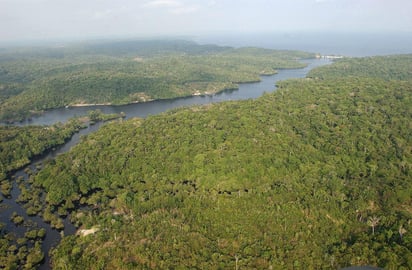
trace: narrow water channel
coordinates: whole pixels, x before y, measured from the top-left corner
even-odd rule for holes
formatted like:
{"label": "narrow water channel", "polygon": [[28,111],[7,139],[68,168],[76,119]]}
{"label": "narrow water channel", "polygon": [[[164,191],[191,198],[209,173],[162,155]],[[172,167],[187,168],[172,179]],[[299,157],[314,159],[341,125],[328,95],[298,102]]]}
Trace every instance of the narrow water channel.
{"label": "narrow water channel", "polygon": [[[126,118],[139,117],[145,117],[163,112],[177,107],[206,104],[231,100],[239,100],[259,97],[266,92],[273,92],[276,88],[275,86],[278,81],[294,78],[303,78],[313,68],[324,65],[329,64],[329,60],[321,59],[303,60],[308,66],[302,69],[279,70],[278,74],[270,76],[261,76],[261,82],[240,84],[238,90],[227,91],[210,96],[196,96],[167,100],[158,100],[153,102],[133,104],[118,106],[97,106],[104,113],[116,113],[125,112]],[[42,249],[45,255],[44,263],[38,269],[50,269],[48,253],[50,249],[58,244],[61,238],[61,234],[68,235],[74,234],[76,229],[69,221],[69,216],[65,220],[65,228],[63,233],[53,229],[38,216],[28,216],[25,209],[16,201],[20,194],[17,181],[13,181],[13,189],[9,198],[4,198],[0,212],[1,222],[6,223],[6,230],[15,232],[16,235],[23,235],[27,228],[21,226],[17,226],[8,218],[15,212],[26,220],[34,224],[38,228],[42,228],[46,229],[46,236],[42,244]],[[43,115],[33,117],[30,121],[21,122],[17,125],[51,125],[58,122],[65,122],[72,117],[84,115],[88,113],[88,111],[96,109],[96,106],[83,107],[63,108],[46,111]],[[97,130],[101,124],[96,124],[80,131],[73,136],[68,142],[52,151],[46,155],[36,158],[32,163],[24,168],[19,170],[14,173],[14,178],[24,177],[25,182],[28,178],[27,169],[33,171],[37,170],[38,165],[49,159],[53,159],[58,155],[66,152],[80,141],[81,136],[86,135]]]}
{"label": "narrow water channel", "polygon": [[30,176],[28,172],[35,173],[44,161],[53,159],[57,156],[70,150],[70,148],[78,143],[81,137],[97,130],[103,123],[97,123],[79,131],[79,132],[73,135],[65,144],[58,147],[46,154],[36,158],[28,165],[21,169],[14,172],[12,178],[16,179],[12,183],[11,197],[3,198],[2,207],[0,210],[0,221],[6,225],[5,230],[11,232],[19,236],[23,236],[28,229],[27,227],[22,225],[16,226],[10,219],[13,213],[23,217],[25,221],[25,224],[31,224],[30,228],[35,229],[44,228],[46,231],[46,235],[42,243],[42,250],[45,256],[44,263],[37,269],[50,269],[49,262],[49,250],[58,244],[62,235],[71,235],[75,233],[76,229],[74,225],[70,223],[69,216],[64,219],[64,231],[59,231],[54,229],[39,216],[30,216],[26,213],[26,209],[21,204],[17,202],[20,192],[17,179],[21,178],[26,182]]}

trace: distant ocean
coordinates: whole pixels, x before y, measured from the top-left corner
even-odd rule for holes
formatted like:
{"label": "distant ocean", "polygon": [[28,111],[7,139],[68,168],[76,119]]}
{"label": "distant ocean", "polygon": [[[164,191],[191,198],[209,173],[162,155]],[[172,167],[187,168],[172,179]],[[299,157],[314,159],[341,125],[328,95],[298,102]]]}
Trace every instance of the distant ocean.
{"label": "distant ocean", "polygon": [[194,39],[197,43],[204,44],[208,43],[238,47],[249,46],[255,46],[273,49],[300,50],[328,55],[332,54],[356,57],[380,55],[405,54],[412,53],[412,31],[408,33],[356,33],[314,32],[315,33],[304,32],[300,33],[296,32],[248,34],[226,34],[202,36]]}

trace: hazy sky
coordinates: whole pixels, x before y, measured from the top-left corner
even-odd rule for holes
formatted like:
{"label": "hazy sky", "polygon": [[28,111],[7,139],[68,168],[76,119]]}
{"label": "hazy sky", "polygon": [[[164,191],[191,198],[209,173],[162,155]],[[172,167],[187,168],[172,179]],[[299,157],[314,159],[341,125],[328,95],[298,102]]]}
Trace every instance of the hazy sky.
{"label": "hazy sky", "polygon": [[41,40],[57,38],[88,38],[116,36],[121,37],[138,37],[164,35],[187,35],[218,34],[226,32],[248,33],[255,32],[320,31],[330,30],[337,31],[412,31],[412,0],[0,0],[0,41],[28,40],[32,39]]}

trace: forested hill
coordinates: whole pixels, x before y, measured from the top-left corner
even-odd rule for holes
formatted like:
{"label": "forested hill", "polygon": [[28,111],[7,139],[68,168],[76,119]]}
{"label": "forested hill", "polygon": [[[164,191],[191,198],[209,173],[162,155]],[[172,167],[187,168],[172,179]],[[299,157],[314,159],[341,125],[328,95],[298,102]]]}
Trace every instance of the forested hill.
{"label": "forested hill", "polygon": [[412,54],[407,55],[378,56],[363,58],[345,58],[336,62],[332,67],[323,67],[309,71],[308,77],[315,78],[325,78],[329,79],[343,77],[369,77],[387,80],[412,80]]}
{"label": "forested hill", "polygon": [[[58,269],[155,269],[178,268],[197,269],[333,269],[353,265],[372,265],[390,269],[412,269],[412,263],[412,121],[412,80],[398,80],[398,70],[391,72],[386,66],[394,61],[393,57],[382,58],[379,65],[388,80],[375,77],[375,69],[365,70],[360,77],[335,75],[328,79],[327,73],[345,74],[345,70],[368,66],[370,59],[357,59],[335,64],[313,72],[319,79],[290,80],[280,84],[279,90],[258,99],[179,109],[145,119],[136,119],[108,124],[83,140],[80,144],[48,165],[34,178],[33,195],[44,189],[45,195],[44,216],[70,214],[76,225],[90,233],[86,236],[66,236],[53,253],[53,268]],[[411,57],[405,56],[406,69]]]}
{"label": "forested hill", "polygon": [[237,83],[261,80],[259,75],[276,73],[277,68],[299,68],[305,66],[296,59],[315,57],[314,54],[292,51],[280,51],[252,48],[242,48],[238,49],[213,45],[200,45],[185,41],[121,41],[80,44],[75,44],[66,47],[21,49],[13,51],[7,50],[0,54],[0,120],[5,121],[20,120],[47,109],[82,104],[124,104],[159,99],[172,98],[202,94],[210,94],[229,89],[237,88]]}

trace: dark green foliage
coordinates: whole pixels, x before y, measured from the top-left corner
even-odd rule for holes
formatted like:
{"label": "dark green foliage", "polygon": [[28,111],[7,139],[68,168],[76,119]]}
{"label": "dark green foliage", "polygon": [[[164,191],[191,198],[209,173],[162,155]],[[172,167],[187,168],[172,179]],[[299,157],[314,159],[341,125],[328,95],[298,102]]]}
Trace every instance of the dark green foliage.
{"label": "dark green foliage", "polygon": [[29,239],[30,240],[42,239],[44,238],[46,233],[45,229],[41,229],[37,230],[36,229],[28,231],[25,234],[25,238]]}
{"label": "dark green foliage", "polygon": [[[26,127],[8,126],[0,126],[0,180],[5,178],[7,172],[20,168],[28,164],[33,157],[41,154],[55,146],[63,144],[63,143],[82,127],[82,125],[79,121],[74,119],[65,124],[56,124],[52,126],[30,126]],[[6,191],[6,183],[2,182],[2,190]]]}
{"label": "dark green foliage", "polygon": [[27,269],[31,269],[34,268],[39,264],[41,263],[44,258],[44,255],[42,251],[41,250],[41,244],[38,242],[36,242],[34,247],[31,249],[30,249],[26,258],[26,264],[23,266]]}
{"label": "dark green foliage", "polygon": [[[28,164],[35,156],[42,154],[56,146],[61,145],[83,126],[79,120],[73,119],[64,124],[56,124],[52,126],[29,126],[25,127],[9,126],[0,126],[0,191],[4,196],[9,197],[12,187],[12,183],[10,179],[5,179],[8,173],[21,168]],[[18,238],[18,234],[4,230],[0,223],[0,269],[31,269],[35,268],[40,264],[44,257],[41,247],[41,241],[45,236],[46,232],[45,229],[32,228],[27,231],[23,237]],[[21,182],[21,180],[14,180],[18,182],[21,193],[17,201],[21,203],[29,202],[27,209],[27,215],[36,215],[42,208],[42,203],[35,196],[39,197],[38,190],[28,189],[25,182]],[[30,227],[30,223],[17,213],[13,213],[10,217],[11,222],[20,227]],[[4,205],[0,205],[0,215],[3,206]],[[26,173],[31,173],[29,169]]]}
{"label": "dark green foliage", "polygon": [[362,77],[377,78],[387,80],[412,80],[412,54],[407,55],[389,56],[376,56],[364,58],[345,58],[342,60],[338,60],[332,67],[322,67],[309,72],[308,77],[315,78],[331,79],[351,76],[354,77]]}
{"label": "dark green foliage", "polygon": [[91,123],[93,123],[101,121],[108,121],[117,119],[126,117],[124,113],[116,114],[103,114],[101,110],[97,109],[96,110],[92,110],[88,112],[88,118]]}
{"label": "dark green foliage", "polygon": [[1,105],[4,101],[13,96],[15,96],[19,94],[24,90],[23,86],[15,83],[8,84],[4,84],[0,83],[0,103]]}
{"label": "dark green foliage", "polygon": [[16,239],[13,233],[6,234],[2,232],[0,227],[0,269],[36,269],[43,260],[44,258],[44,254],[41,249],[41,239],[44,237],[45,233],[43,229],[35,230],[29,230],[26,234],[25,238],[20,238]]}
{"label": "dark green foliage", "polygon": [[86,45],[83,49],[75,46],[52,50],[40,49],[31,51],[0,54],[0,119],[9,121],[20,120],[47,109],[82,104],[122,104],[147,101],[157,99],[173,98],[198,94],[214,93],[228,89],[237,88],[237,82],[259,81],[259,74],[274,74],[278,68],[293,68],[304,67],[295,59],[313,57],[313,54],[291,51],[278,51],[253,48],[236,49],[216,46],[204,46],[182,41],[159,42],[140,41],[142,42],[107,43]]}
{"label": "dark green foliage", "polygon": [[[395,73],[383,79],[376,78],[374,69],[360,77],[327,78],[328,68],[316,76],[324,79],[289,80],[280,84],[278,91],[255,100],[232,102],[174,110],[145,120],[136,119],[108,124],[86,138],[68,153],[58,157],[35,177],[34,185],[45,189],[49,212],[80,205],[87,208],[76,207],[72,215],[75,223],[86,229],[94,229],[86,236],[65,237],[53,254],[53,264],[56,269],[99,269],[103,268],[140,269],[180,268],[222,269],[238,267],[248,269],[267,269],[271,266],[276,269],[332,269],[352,265],[373,265],[391,269],[409,269],[412,265],[411,206],[412,190],[412,85],[410,80],[397,80]],[[348,62],[348,68],[369,63],[370,59],[359,59],[357,63]],[[329,68],[344,73],[345,68],[338,63]],[[391,65],[393,57],[386,60]]]}
{"label": "dark green foliage", "polygon": [[18,214],[14,212],[11,217],[11,221],[16,225],[19,225],[23,223],[24,222],[24,218],[22,216],[16,215]]}
{"label": "dark green foliage", "polygon": [[0,181],[0,191],[3,196],[8,197],[10,196],[10,194],[12,187],[11,183],[7,180],[4,180]]}

